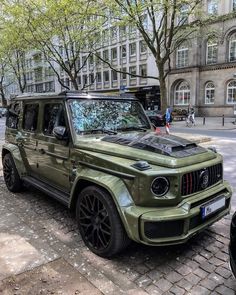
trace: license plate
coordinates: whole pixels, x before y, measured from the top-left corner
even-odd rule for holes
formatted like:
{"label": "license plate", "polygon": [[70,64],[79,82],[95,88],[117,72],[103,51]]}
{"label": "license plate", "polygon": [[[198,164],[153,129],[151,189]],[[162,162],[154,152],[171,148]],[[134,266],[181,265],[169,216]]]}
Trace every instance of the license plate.
{"label": "license plate", "polygon": [[225,201],[226,201],[224,196],[220,196],[211,201],[206,203],[201,206],[201,215],[203,219],[217,211],[222,208],[225,207]]}

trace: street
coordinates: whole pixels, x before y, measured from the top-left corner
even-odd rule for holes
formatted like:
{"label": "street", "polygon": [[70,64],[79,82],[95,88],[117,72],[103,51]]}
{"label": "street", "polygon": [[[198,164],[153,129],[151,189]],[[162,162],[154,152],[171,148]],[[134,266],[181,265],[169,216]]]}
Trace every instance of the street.
{"label": "street", "polygon": [[[122,253],[111,260],[100,258],[89,251],[83,243],[80,237],[73,213],[69,212],[63,205],[36,190],[30,189],[18,194],[9,193],[5,186],[1,170],[0,173],[0,264],[0,293],[5,294],[110,294],[118,295],[123,294],[137,295],[148,294],[189,294],[193,295],[210,294],[235,294],[236,286],[236,281],[232,276],[228,266],[228,252],[230,215],[196,236],[183,245],[164,247],[149,247],[133,243]],[[217,150],[224,156],[224,178],[228,180],[236,192],[236,181],[235,176],[236,158],[235,139],[236,131],[224,131],[219,134],[208,132],[207,136],[213,136],[211,142],[203,143],[204,146],[216,146]],[[0,144],[2,144],[4,135],[4,117],[0,121]],[[236,210],[236,196],[234,191],[232,205],[232,209]],[[174,127],[172,132],[181,132],[180,128]],[[2,254],[9,248],[7,257]],[[28,251],[23,255],[22,248]],[[81,285],[89,287],[83,289]],[[182,130],[186,133],[186,128]],[[190,133],[194,133],[193,128]]]}

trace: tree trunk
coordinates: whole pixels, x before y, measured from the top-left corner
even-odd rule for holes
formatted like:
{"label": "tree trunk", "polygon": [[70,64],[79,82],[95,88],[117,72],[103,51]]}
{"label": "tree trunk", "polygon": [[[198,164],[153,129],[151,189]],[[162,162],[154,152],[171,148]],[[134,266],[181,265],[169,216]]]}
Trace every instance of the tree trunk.
{"label": "tree trunk", "polygon": [[71,80],[71,82],[73,86],[74,90],[79,90],[78,83],[77,84],[77,79],[71,75],[69,75],[69,76]]}
{"label": "tree trunk", "polygon": [[159,75],[160,91],[161,108],[161,110],[164,112],[168,106],[167,101],[167,90],[165,78],[164,73],[164,68],[159,66]]}

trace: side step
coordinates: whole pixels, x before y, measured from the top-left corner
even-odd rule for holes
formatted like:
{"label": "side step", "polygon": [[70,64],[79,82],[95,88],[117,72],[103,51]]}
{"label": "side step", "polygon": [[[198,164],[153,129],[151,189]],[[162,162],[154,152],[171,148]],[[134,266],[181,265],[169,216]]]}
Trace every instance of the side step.
{"label": "side step", "polygon": [[22,177],[23,182],[24,182],[36,188],[45,193],[51,197],[57,200],[63,204],[67,206],[68,206],[70,194],[62,191],[48,184],[30,176],[24,176],[26,177]]}

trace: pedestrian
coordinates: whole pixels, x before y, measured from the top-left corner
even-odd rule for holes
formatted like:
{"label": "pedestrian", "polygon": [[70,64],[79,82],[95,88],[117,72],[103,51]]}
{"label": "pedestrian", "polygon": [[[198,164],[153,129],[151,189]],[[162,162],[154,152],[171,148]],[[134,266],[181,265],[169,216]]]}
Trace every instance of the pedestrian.
{"label": "pedestrian", "polygon": [[195,111],[192,105],[190,104],[189,103],[188,110],[187,125],[188,127],[189,123],[191,123],[195,126],[196,125],[195,122]]}
{"label": "pedestrian", "polygon": [[166,134],[170,134],[170,125],[171,117],[170,108],[167,107],[165,117],[165,124]]}

